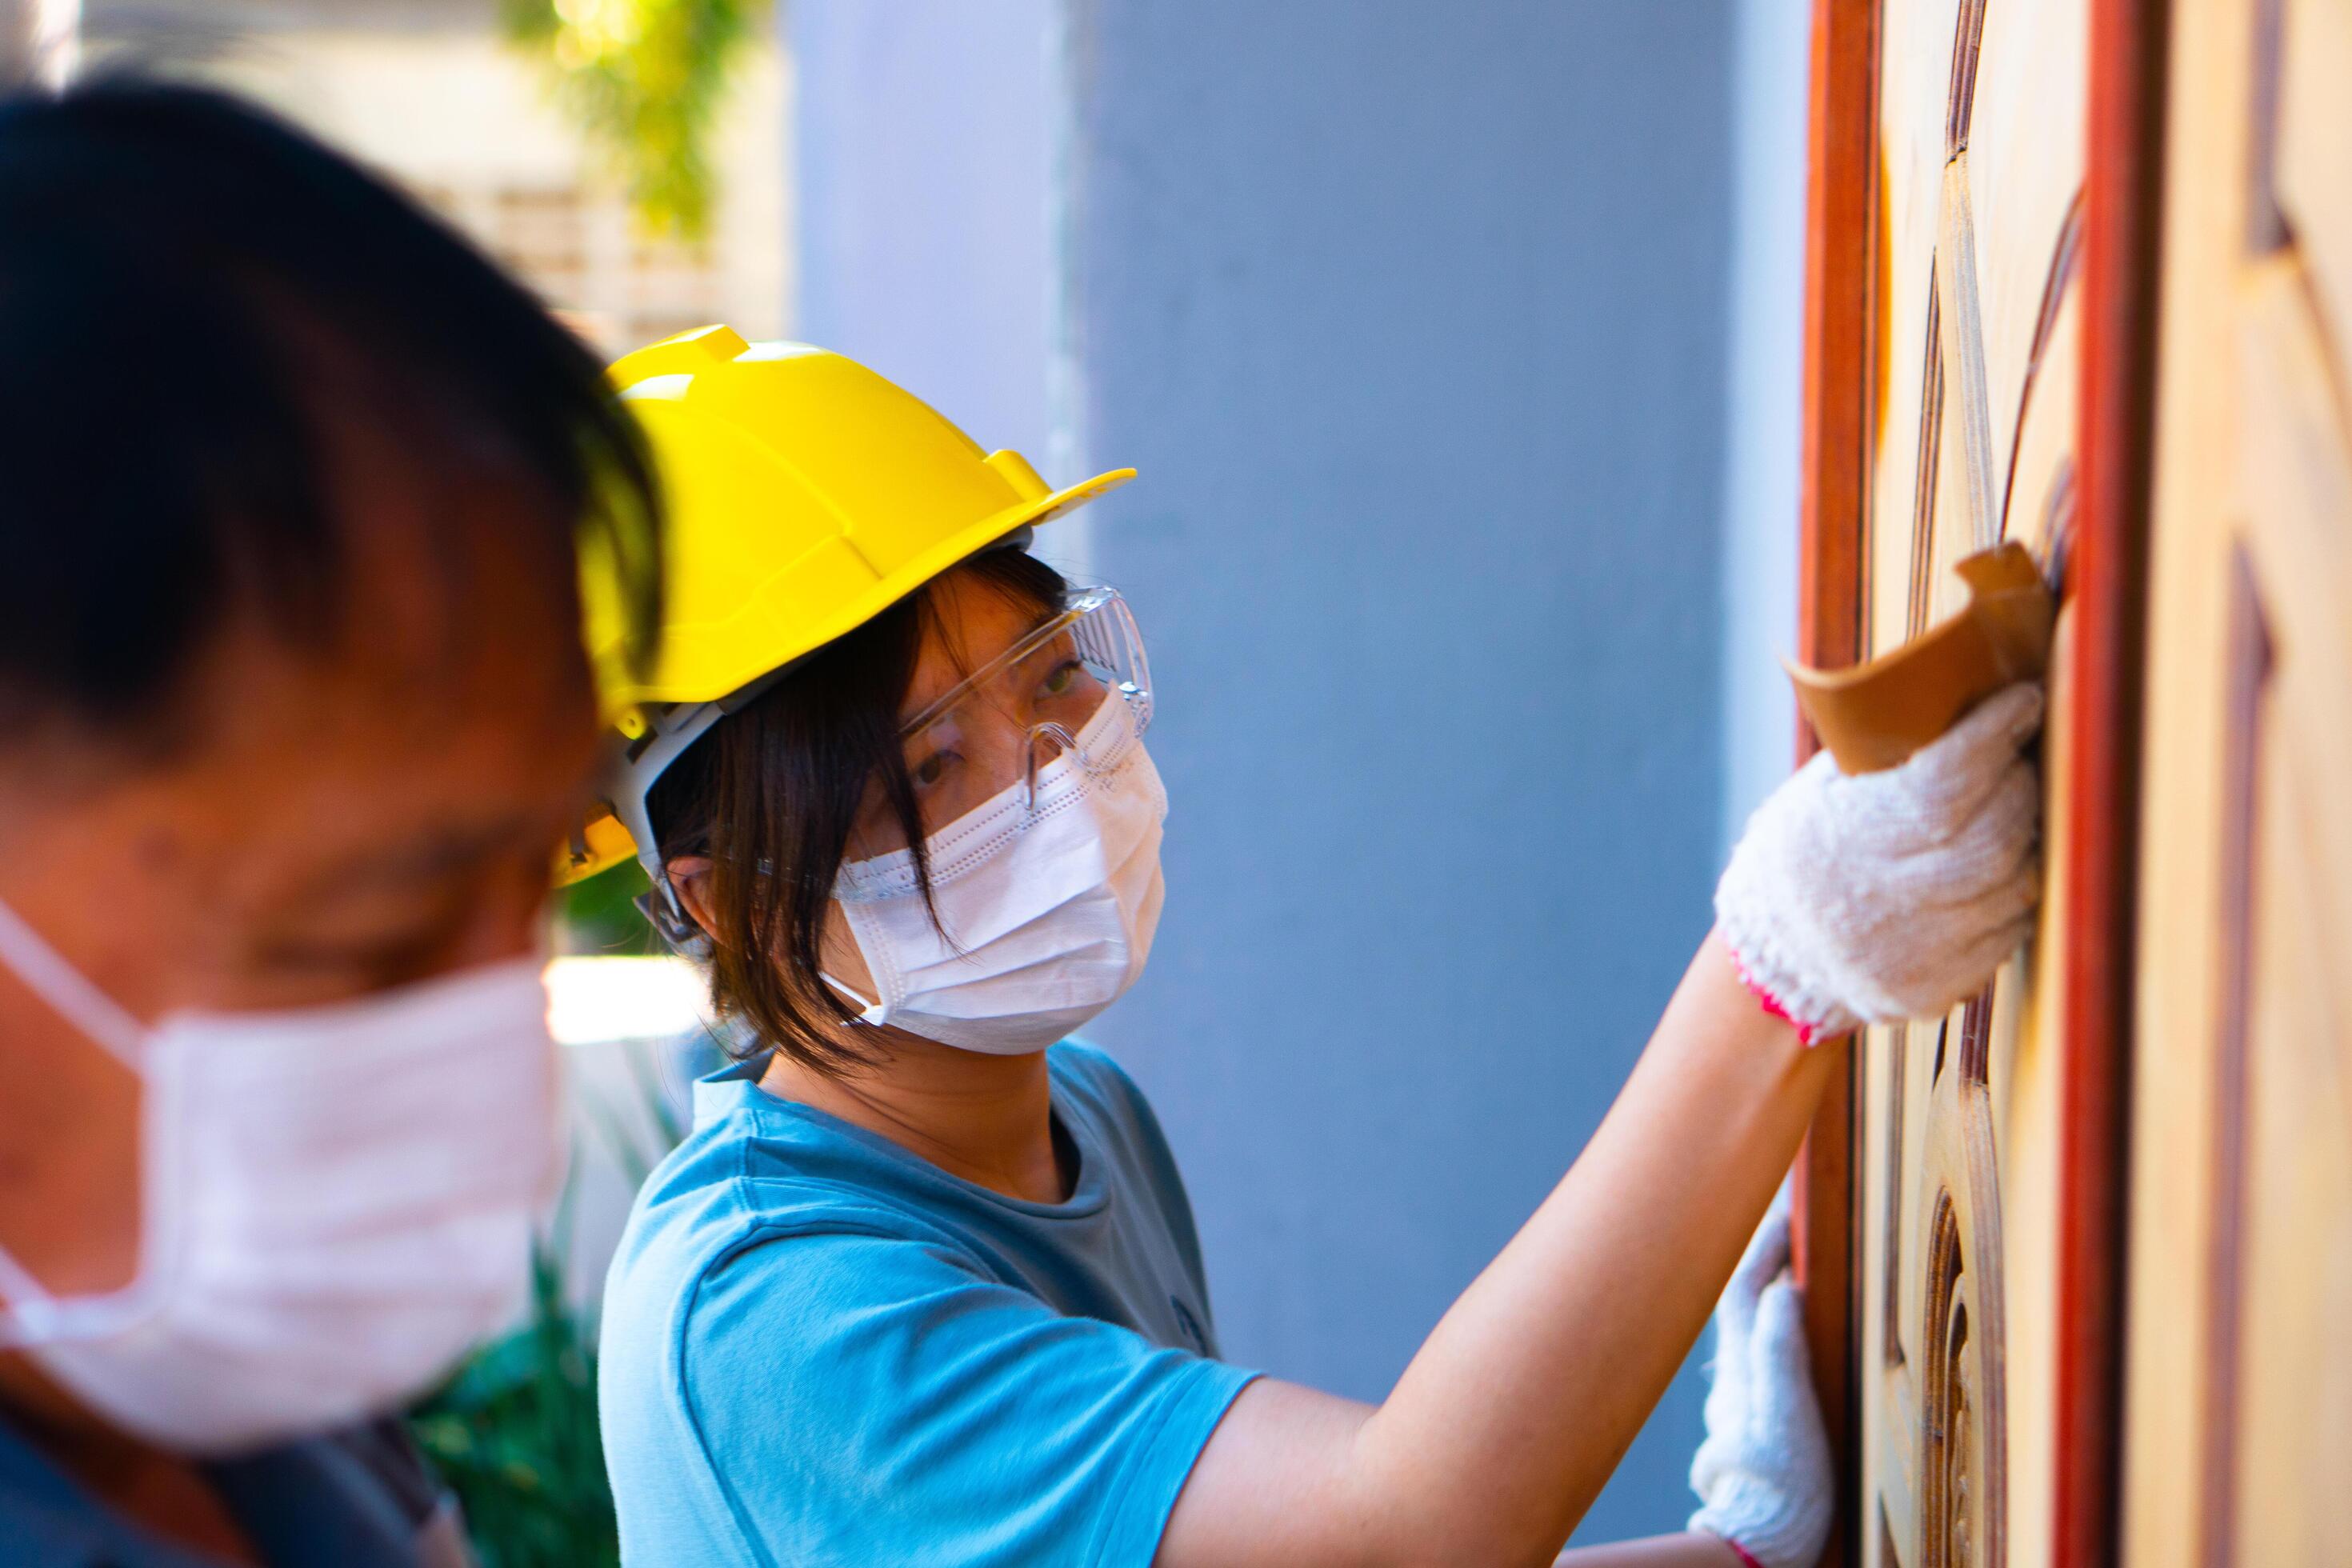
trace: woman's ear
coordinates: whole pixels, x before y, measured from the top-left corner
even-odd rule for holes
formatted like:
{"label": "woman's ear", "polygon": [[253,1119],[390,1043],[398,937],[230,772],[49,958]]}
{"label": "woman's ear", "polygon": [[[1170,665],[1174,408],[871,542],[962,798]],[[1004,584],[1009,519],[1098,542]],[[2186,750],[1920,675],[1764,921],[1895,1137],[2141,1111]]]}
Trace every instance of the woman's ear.
{"label": "woman's ear", "polygon": [[707,856],[679,856],[666,862],[662,870],[686,915],[715,940],[717,928],[712,900],[711,861]]}

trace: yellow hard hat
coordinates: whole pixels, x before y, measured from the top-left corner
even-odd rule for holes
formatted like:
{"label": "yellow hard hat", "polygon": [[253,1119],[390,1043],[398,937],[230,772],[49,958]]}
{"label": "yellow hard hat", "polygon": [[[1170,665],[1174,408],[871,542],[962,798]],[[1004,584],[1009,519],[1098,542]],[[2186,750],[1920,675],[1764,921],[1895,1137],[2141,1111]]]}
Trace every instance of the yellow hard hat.
{"label": "yellow hard hat", "polygon": [[584,826],[559,863],[559,880],[574,881],[625,860],[633,847],[651,869],[654,854],[642,798],[660,771],[726,711],[728,700],[870,619],[957,563],[1104,493],[1134,475],[1118,468],[1056,490],[1018,452],[983,450],[931,406],[850,358],[791,342],[753,343],[720,324],[679,334],[626,355],[609,374],[645,431],[666,498],[664,614],[658,653],[648,669],[632,670],[625,657],[627,628],[615,603],[592,592],[585,606],[590,648],[625,754],[612,790],[611,815]]}

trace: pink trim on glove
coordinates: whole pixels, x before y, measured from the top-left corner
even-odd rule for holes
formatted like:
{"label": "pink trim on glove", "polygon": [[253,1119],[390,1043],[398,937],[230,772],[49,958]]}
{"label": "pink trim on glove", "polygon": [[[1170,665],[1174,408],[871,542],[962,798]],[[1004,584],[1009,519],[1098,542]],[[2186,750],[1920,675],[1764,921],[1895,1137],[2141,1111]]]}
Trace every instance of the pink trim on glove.
{"label": "pink trim on glove", "polygon": [[1768,1015],[1794,1027],[1801,1044],[1809,1047],[1817,1044],[1823,1036],[1820,1026],[1797,1018],[1779,998],[1751,973],[1745,961],[1737,951],[1727,947],[1733,967],[1741,984],[1757,1000]]}
{"label": "pink trim on glove", "polygon": [[1725,1535],[1717,1537],[1740,1562],[1744,1568],[1763,1568],[1763,1564],[1737,1542]]}

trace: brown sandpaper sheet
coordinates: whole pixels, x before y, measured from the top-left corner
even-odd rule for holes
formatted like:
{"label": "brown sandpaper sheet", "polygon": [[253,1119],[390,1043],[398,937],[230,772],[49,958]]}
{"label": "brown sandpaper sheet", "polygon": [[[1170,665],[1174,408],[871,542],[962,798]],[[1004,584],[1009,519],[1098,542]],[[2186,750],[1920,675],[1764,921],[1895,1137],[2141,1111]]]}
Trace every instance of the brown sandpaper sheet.
{"label": "brown sandpaper sheet", "polygon": [[1843,773],[1856,774],[1890,769],[1945,732],[1977,702],[2016,681],[2041,679],[2048,662],[2055,605],[2031,552],[2021,543],[2007,542],[1956,563],[1970,596],[1963,609],[1902,647],[1847,669],[1829,672],[1787,664],[1798,702]]}

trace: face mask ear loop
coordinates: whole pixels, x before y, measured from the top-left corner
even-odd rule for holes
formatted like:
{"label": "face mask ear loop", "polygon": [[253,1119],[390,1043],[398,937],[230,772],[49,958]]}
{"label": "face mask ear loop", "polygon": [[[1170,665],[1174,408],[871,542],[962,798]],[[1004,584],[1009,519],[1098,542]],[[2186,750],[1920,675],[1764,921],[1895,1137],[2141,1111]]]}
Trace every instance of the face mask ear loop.
{"label": "face mask ear loop", "polygon": [[[51,1010],[138,1075],[146,1076],[148,1030],[137,1018],[92,984],[5,903],[0,903],[0,963]],[[0,1347],[29,1345],[72,1336],[61,1313],[63,1305],[4,1247],[0,1250]],[[88,1310],[92,1304],[77,1301],[72,1308],[78,1321],[86,1317],[91,1332],[115,1319],[132,1321],[143,1311],[136,1286],[96,1298],[108,1305],[103,1314]],[[152,1215],[157,1190],[169,1184],[175,1153],[166,1137],[150,1140],[144,1185],[146,1210]],[[156,1273],[157,1254],[152,1226],[142,1223],[142,1280]]]}
{"label": "face mask ear loop", "polygon": [[142,1067],[148,1029],[112,998],[94,985],[5,904],[0,902],[0,963],[58,1016],[136,1072]]}
{"label": "face mask ear loop", "polygon": [[0,1248],[0,1350],[26,1347],[50,1337],[43,1332],[43,1321],[54,1305],[54,1298],[45,1286],[22,1267],[5,1248]]}
{"label": "face mask ear loop", "polygon": [[859,1022],[878,1026],[887,1022],[887,1006],[881,1002],[869,1000],[856,990],[827,973],[820,971],[819,976],[824,983],[859,1005],[863,1010],[859,1016]]}

